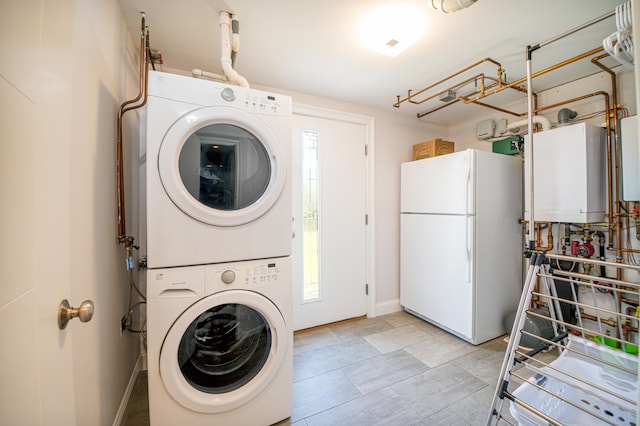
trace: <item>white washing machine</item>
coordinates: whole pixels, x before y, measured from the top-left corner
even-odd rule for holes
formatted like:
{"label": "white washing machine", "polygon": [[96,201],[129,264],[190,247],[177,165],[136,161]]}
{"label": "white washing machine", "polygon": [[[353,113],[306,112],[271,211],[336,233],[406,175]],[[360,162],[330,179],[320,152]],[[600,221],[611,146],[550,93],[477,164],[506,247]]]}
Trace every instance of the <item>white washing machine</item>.
{"label": "white washing machine", "polygon": [[210,265],[147,270],[148,362],[148,376],[150,423],[154,425],[269,425],[290,417],[292,408],[293,331],[292,320],[291,258],[283,258]]}
{"label": "white washing machine", "polygon": [[149,268],[195,265],[286,256],[291,254],[292,221],[290,165],[292,132],[292,109],[290,97],[173,74],[151,71],[149,75],[148,100],[141,117],[142,145],[140,161],[143,205],[141,209],[142,218],[141,243]]}

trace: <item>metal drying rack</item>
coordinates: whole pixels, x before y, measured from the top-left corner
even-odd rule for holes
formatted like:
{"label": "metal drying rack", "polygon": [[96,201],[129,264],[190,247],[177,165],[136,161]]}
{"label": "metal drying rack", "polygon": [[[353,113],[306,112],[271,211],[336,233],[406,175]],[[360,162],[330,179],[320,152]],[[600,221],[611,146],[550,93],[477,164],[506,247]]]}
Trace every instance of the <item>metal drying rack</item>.
{"label": "metal drying rack", "polygon": [[[626,274],[640,274],[640,266],[538,252],[534,252],[531,257],[521,298],[493,399],[487,424],[536,425],[638,425],[638,306],[639,284],[621,279]],[[587,273],[592,268],[605,268],[615,279],[583,273],[585,264]],[[599,295],[608,295],[606,299],[615,303],[603,303]],[[521,340],[526,341],[533,349],[520,346]],[[561,268],[569,262],[572,268]]]}

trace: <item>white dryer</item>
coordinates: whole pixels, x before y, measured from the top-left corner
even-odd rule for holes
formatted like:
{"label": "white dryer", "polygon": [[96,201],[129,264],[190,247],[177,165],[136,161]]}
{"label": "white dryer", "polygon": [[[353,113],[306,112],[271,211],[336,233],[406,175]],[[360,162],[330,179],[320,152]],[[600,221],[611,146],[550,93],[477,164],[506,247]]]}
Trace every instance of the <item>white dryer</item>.
{"label": "white dryer", "polygon": [[150,71],[148,86],[148,100],[142,116],[141,194],[143,199],[141,241],[149,268],[193,265],[287,256],[291,253],[292,222],[290,173],[292,110],[290,97],[167,73]]}
{"label": "white dryer", "polygon": [[147,270],[148,360],[148,377],[150,421],[152,425],[270,425],[290,417],[292,408],[293,331],[292,321],[291,257],[210,265]]}

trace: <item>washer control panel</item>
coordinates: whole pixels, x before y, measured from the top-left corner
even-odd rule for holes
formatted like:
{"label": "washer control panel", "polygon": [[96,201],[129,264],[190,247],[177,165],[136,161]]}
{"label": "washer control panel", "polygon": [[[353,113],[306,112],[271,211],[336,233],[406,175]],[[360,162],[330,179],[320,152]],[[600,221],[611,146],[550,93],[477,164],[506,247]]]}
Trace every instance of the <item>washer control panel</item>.
{"label": "washer control panel", "polygon": [[287,281],[287,272],[289,268],[290,258],[272,259],[230,263],[215,265],[211,265],[207,267],[206,278],[207,291],[212,290],[211,286],[218,288],[253,288]]}
{"label": "washer control panel", "polygon": [[279,280],[281,272],[276,262],[269,262],[267,263],[263,263],[245,268],[245,274],[244,281],[248,286],[264,283],[280,281]]}

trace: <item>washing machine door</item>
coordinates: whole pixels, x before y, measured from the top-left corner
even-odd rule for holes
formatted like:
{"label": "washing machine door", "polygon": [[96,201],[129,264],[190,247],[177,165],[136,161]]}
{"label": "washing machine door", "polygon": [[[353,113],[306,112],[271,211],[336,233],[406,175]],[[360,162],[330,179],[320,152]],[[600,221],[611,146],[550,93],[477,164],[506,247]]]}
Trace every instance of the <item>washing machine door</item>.
{"label": "washing machine door", "polygon": [[170,395],[185,408],[202,413],[218,413],[238,408],[260,394],[271,381],[282,365],[286,351],[287,330],[281,313],[269,299],[255,292],[243,290],[229,290],[212,295],[199,301],[190,307],[176,320],[164,340],[160,354],[160,374],[164,385]]}
{"label": "washing machine door", "polygon": [[266,213],[275,204],[285,185],[287,160],[274,133],[259,118],[242,111],[226,107],[204,107],[185,114],[171,126],[162,140],[158,156],[158,166],[160,178],[165,191],[176,206],[192,218],[204,223],[217,226],[239,226],[255,220]]}

